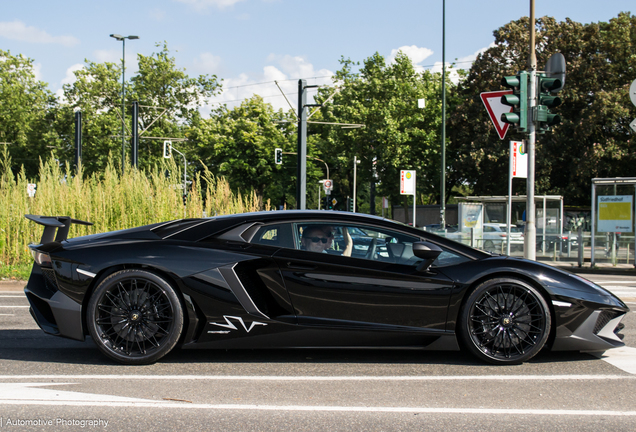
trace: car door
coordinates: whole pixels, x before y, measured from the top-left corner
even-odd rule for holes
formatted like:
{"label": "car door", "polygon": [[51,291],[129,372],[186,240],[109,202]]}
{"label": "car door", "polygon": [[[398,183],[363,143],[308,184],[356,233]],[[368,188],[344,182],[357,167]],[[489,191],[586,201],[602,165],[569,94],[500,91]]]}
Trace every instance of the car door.
{"label": "car door", "polygon": [[[412,253],[412,243],[421,239],[395,231],[359,224],[314,223],[294,223],[295,248],[282,248],[273,255],[279,266],[299,324],[307,325],[364,328],[394,329],[407,327],[440,331],[445,329],[447,311],[453,282],[438,271],[419,272],[415,269],[420,261]],[[302,233],[316,226],[322,226],[333,234],[351,231],[358,234],[350,238],[354,243],[347,257],[345,239],[335,241],[323,252],[307,250],[301,246]],[[364,232],[368,238],[361,238],[360,231]],[[321,237],[314,235],[314,239]]]}

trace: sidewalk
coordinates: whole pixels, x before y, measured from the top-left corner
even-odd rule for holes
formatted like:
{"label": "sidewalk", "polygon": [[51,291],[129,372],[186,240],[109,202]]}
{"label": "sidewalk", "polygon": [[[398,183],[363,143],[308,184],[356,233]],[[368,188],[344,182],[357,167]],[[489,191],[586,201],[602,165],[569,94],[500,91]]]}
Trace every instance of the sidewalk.
{"label": "sidewalk", "polygon": [[23,291],[27,281],[18,281],[12,280],[10,281],[0,281],[0,292],[4,292],[13,291],[21,292]]}
{"label": "sidewalk", "polygon": [[551,266],[579,274],[606,274],[615,275],[636,276],[636,269],[633,264],[618,264],[614,266],[610,263],[595,263],[595,267],[591,267],[589,262],[585,262],[582,267],[578,267],[578,263],[574,261],[555,261],[544,259],[538,259],[538,261]]}

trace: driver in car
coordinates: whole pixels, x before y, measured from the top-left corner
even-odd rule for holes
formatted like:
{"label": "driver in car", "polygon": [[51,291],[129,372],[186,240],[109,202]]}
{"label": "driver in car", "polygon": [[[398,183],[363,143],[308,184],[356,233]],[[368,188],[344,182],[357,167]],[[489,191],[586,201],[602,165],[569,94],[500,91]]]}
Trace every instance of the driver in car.
{"label": "driver in car", "polygon": [[[301,249],[304,250],[321,253],[327,253],[326,250],[332,247],[334,235],[332,226],[323,226],[315,225],[307,227],[303,230],[301,244]],[[345,256],[350,256],[353,248],[353,241],[346,227],[342,227],[344,238],[346,245],[342,255]]]}

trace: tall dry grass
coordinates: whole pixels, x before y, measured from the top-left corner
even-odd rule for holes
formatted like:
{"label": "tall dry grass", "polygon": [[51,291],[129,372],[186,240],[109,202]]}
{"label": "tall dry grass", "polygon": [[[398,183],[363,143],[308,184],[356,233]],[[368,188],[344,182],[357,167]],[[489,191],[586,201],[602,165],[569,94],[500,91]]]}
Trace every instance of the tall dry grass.
{"label": "tall dry grass", "polygon": [[[103,173],[85,178],[80,168],[77,174],[67,168],[63,169],[53,157],[41,162],[38,179],[27,179],[23,171],[15,177],[11,170],[11,161],[5,149],[0,156],[0,266],[21,264],[31,261],[28,243],[37,243],[41,236],[43,227],[25,219],[24,214],[67,216],[92,222],[92,226],[73,225],[69,234],[72,237],[100,232],[129,228],[137,226],[176,219],[248,212],[262,210],[263,206],[253,191],[244,195],[233,193],[226,179],[215,177],[207,168],[201,173],[197,173],[188,187],[188,198],[184,207],[181,186],[184,172],[170,160],[167,166],[156,166],[148,172],[129,169],[122,175],[111,162]],[[33,199],[27,196],[28,183],[36,183],[37,190]],[[167,168],[172,174],[168,179],[164,173]]]}

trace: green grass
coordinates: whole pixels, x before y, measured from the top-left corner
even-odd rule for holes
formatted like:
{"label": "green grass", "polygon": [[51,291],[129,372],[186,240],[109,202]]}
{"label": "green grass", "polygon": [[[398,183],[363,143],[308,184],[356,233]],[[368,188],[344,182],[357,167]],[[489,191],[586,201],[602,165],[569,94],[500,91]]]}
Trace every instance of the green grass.
{"label": "green grass", "polygon": [[4,265],[0,266],[0,281],[11,280],[28,280],[32,267],[32,263],[22,263],[14,265]]}
{"label": "green grass", "polygon": [[[31,265],[32,259],[27,244],[39,242],[44,227],[25,219],[24,214],[55,216],[69,216],[76,219],[92,222],[92,226],[72,225],[68,237],[74,237],[101,232],[117,230],[170,220],[238,213],[268,209],[268,205],[263,206],[253,190],[244,195],[233,193],[226,179],[216,177],[207,169],[193,176],[185,207],[182,198],[181,180],[183,176],[171,158],[167,164],[154,167],[148,171],[128,169],[123,176],[111,162],[104,172],[85,178],[80,168],[78,174],[67,168],[63,169],[53,157],[40,163],[38,179],[27,179],[23,171],[15,177],[11,170],[12,164],[5,147],[4,152],[0,153],[0,259],[1,277],[28,277],[28,271],[23,270]],[[35,183],[38,188],[34,197],[27,197],[27,187],[28,183]],[[167,169],[172,174],[168,179],[164,173]]]}

